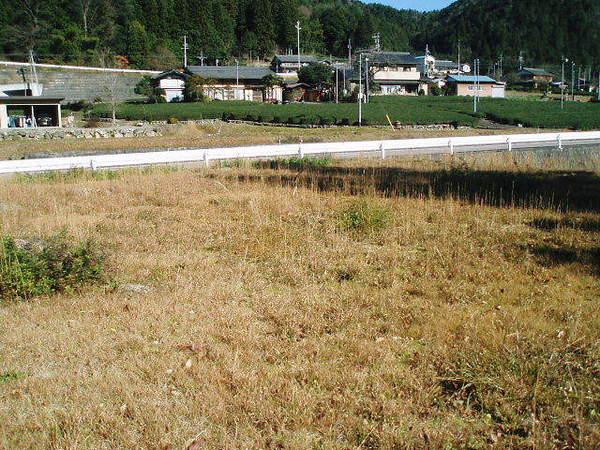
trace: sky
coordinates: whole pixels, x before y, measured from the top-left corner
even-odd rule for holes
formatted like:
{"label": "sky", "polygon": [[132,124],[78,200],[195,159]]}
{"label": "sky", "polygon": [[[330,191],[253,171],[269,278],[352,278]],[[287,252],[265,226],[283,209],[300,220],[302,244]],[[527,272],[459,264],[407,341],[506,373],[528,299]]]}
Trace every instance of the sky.
{"label": "sky", "polygon": [[414,9],[422,11],[429,11],[443,8],[454,2],[454,0],[362,0],[368,3],[379,3],[388,5],[400,9]]}

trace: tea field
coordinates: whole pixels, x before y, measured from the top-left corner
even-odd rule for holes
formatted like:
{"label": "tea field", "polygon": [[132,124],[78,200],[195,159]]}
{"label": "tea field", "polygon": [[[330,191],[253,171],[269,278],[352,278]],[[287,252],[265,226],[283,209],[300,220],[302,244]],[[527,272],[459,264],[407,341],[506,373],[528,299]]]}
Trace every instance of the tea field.
{"label": "tea field", "polygon": [[[506,124],[540,128],[564,128],[580,130],[600,129],[600,103],[567,103],[563,111],[556,101],[532,101],[493,99],[481,99],[479,113],[473,113],[472,99],[457,97],[374,97],[371,103],[363,106],[363,125],[387,125],[389,115],[390,121],[408,125],[451,124],[458,126],[474,126],[483,118]],[[353,103],[334,104],[330,103],[315,104],[303,103],[279,105],[247,102],[226,102],[215,101],[204,103],[187,103],[153,104],[127,103],[117,107],[117,117],[122,119],[155,121],[164,120],[190,120],[209,119],[242,120],[270,123],[280,123],[304,125],[354,125],[358,123],[358,106]],[[94,107],[90,115],[98,117],[110,117],[110,109],[108,105],[101,104]]]}

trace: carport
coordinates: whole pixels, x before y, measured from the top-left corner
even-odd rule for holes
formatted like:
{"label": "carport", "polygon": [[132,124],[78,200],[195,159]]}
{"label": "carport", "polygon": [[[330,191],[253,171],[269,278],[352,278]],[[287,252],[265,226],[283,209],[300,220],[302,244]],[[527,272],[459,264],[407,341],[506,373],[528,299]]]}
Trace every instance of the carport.
{"label": "carport", "polygon": [[0,97],[0,129],[27,128],[50,127],[62,127],[61,110],[61,102],[64,98],[41,96],[8,96],[6,97]]}

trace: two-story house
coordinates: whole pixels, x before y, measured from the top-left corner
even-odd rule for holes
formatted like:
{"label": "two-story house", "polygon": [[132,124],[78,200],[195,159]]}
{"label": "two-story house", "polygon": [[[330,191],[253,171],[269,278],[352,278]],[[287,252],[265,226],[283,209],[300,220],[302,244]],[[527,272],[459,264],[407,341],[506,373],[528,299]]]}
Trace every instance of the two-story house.
{"label": "two-story house", "polygon": [[406,52],[374,52],[363,55],[363,61],[366,67],[368,67],[370,79],[376,87],[375,91],[379,91],[381,95],[419,95],[419,93],[428,94],[428,84],[422,73],[422,66],[414,56]]}
{"label": "two-story house", "polygon": [[271,70],[284,79],[288,79],[297,78],[298,72],[301,68],[313,64],[320,62],[315,56],[309,55],[300,55],[300,57],[297,55],[276,55],[271,62]]}

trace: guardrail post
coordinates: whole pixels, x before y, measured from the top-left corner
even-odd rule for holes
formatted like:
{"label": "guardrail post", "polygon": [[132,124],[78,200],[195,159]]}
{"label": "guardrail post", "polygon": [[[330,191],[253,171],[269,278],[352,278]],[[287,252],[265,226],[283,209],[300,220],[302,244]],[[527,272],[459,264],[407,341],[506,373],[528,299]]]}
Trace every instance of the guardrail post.
{"label": "guardrail post", "polygon": [[510,137],[508,139],[507,137],[508,151],[511,152],[512,152],[513,148],[513,144]]}
{"label": "guardrail post", "polygon": [[559,150],[563,150],[562,139],[562,135],[559,134],[557,140],[558,138],[558,148]]}
{"label": "guardrail post", "polygon": [[383,143],[380,144],[380,149],[382,161],[386,159],[386,154],[385,149]]}
{"label": "guardrail post", "polygon": [[204,163],[207,168],[210,166],[210,161],[209,157],[208,152],[205,151],[204,154]]}
{"label": "guardrail post", "polygon": [[448,146],[449,144],[450,155],[453,156],[454,154],[454,144],[452,140],[452,138],[451,140],[450,138]]}
{"label": "guardrail post", "polygon": [[302,145],[303,141],[304,140],[300,139],[300,144],[298,150],[298,154],[300,159],[303,159],[304,157],[304,153]]}
{"label": "guardrail post", "polygon": [[90,162],[90,169],[93,171],[97,170],[96,169],[96,165],[93,159],[91,159]]}

